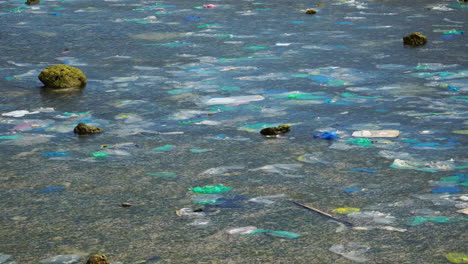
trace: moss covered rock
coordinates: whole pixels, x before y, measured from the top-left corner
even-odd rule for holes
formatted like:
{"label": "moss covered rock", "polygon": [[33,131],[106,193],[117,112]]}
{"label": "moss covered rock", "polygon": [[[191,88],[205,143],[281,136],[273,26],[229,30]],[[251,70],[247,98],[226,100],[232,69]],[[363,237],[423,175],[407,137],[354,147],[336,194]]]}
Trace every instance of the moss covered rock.
{"label": "moss covered rock", "polygon": [[81,70],[71,66],[61,64],[63,65],[56,65],[48,67],[41,72],[38,77],[45,87],[50,88],[56,89],[77,88],[84,88],[87,82],[87,78]]}
{"label": "moss covered rock", "polygon": [[318,12],[314,9],[307,9],[305,13],[311,15],[315,14]]}
{"label": "moss covered rock", "polygon": [[25,3],[25,4],[30,5],[39,4],[40,2],[40,0],[27,0]]}
{"label": "moss covered rock", "polygon": [[265,136],[274,136],[290,132],[290,125],[281,125],[277,127],[271,127],[265,128],[260,131],[261,134]]}
{"label": "moss covered rock", "polygon": [[109,262],[106,256],[101,254],[96,254],[91,256],[90,256],[86,264],[109,264]]}
{"label": "moss covered rock", "polygon": [[104,131],[100,128],[93,127],[80,122],[74,129],[74,133],[81,135],[85,135],[99,133],[103,132]]}
{"label": "moss covered rock", "polygon": [[420,33],[416,32],[415,32],[403,37],[403,41],[405,45],[416,46],[423,45],[427,43],[427,37],[426,37]]}

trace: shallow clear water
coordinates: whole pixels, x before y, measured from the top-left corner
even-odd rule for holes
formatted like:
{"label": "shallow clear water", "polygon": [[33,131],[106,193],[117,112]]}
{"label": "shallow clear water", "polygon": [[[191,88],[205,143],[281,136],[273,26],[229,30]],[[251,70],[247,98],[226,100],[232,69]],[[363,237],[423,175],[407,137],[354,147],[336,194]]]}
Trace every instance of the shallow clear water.
{"label": "shallow clear water", "polygon": [[[446,253],[468,253],[467,216],[459,211],[467,207],[468,160],[467,155],[468,49],[465,35],[468,6],[454,1],[349,1],[306,2],[294,1],[122,1],[43,1],[38,5],[27,6],[15,1],[0,1],[0,158],[0,198],[2,202],[0,220],[0,261],[32,264],[57,255],[77,254],[83,264],[90,253],[106,254],[112,263],[350,263],[363,260],[369,263],[447,263]],[[86,89],[65,93],[44,90],[37,76],[44,67],[64,63],[81,69],[89,79]],[[399,129],[399,138],[370,138],[367,146],[354,142],[353,131],[366,130]],[[191,187],[219,184],[233,189],[210,197],[192,193]],[[428,44],[414,48],[403,46],[402,36],[418,31],[428,37]],[[352,229],[320,215],[291,203],[296,200],[354,224]],[[103,134],[77,136],[72,131],[79,121],[105,129]],[[291,131],[277,138],[262,137],[260,129],[291,123]],[[232,234],[231,229],[252,226],[258,231],[250,234]],[[313,137],[323,132],[336,131],[340,138],[328,140]],[[202,214],[178,216],[175,212],[188,207]],[[332,210],[345,207],[359,208],[359,212],[340,214]],[[300,236],[282,237],[262,230],[291,232]],[[305,15],[306,8],[316,8],[317,15]],[[107,157],[92,157],[98,151]],[[206,4],[215,4],[215,8],[202,8]]]}

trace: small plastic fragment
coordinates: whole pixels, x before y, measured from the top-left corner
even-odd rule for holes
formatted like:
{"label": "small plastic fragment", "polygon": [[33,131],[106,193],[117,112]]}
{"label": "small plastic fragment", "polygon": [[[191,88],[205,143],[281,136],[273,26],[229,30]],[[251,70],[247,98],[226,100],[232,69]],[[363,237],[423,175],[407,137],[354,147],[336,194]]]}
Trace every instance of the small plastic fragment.
{"label": "small plastic fragment", "polygon": [[169,144],[159,147],[153,148],[152,151],[159,152],[167,152],[172,150],[175,146],[174,145],[170,145]]}
{"label": "small plastic fragment", "polygon": [[340,207],[342,208],[337,208],[332,210],[331,212],[341,214],[347,214],[351,213],[358,212],[362,209],[358,208],[348,207]]}
{"label": "small plastic fragment", "polygon": [[355,145],[362,147],[369,147],[373,145],[372,141],[370,139],[366,138],[358,138],[356,139],[348,139],[346,142],[350,144]]}
{"label": "small plastic fragment", "polygon": [[457,193],[461,192],[461,189],[454,187],[439,187],[431,190],[432,193],[448,193],[450,194]]}
{"label": "small plastic fragment", "polygon": [[253,232],[258,229],[254,226],[247,226],[243,227],[233,228],[226,230],[227,233],[232,234],[238,234],[245,235],[249,234]]}
{"label": "small plastic fragment", "polygon": [[318,138],[322,139],[331,140],[338,139],[339,137],[337,133],[335,132],[337,131],[331,131],[329,132],[322,132],[321,134],[313,135],[314,138]]}
{"label": "small plastic fragment", "polygon": [[199,186],[192,188],[187,189],[195,193],[211,194],[228,192],[229,191],[233,188],[231,187],[227,187],[222,184],[217,184],[219,185],[208,185],[203,187],[199,187]]}
{"label": "small plastic fragment", "polygon": [[253,231],[247,234],[249,235],[253,235],[259,233],[264,233],[275,236],[291,239],[294,239],[300,237],[301,235],[295,233],[284,231],[278,231],[262,229],[257,229]]}
{"label": "small plastic fragment", "polygon": [[414,217],[408,218],[407,225],[411,226],[415,226],[420,225],[426,222],[443,223],[450,223],[462,221],[468,221],[468,218],[452,218],[445,216],[432,216],[428,217],[422,216],[418,216]]}
{"label": "small plastic fragment", "polygon": [[448,259],[447,260],[453,263],[468,263],[468,254],[464,253],[456,252],[452,252],[454,253],[448,253],[444,256]]}
{"label": "small plastic fragment", "polygon": [[90,156],[94,157],[95,158],[104,158],[108,156],[106,153],[102,152],[93,152],[89,154],[91,155]]}

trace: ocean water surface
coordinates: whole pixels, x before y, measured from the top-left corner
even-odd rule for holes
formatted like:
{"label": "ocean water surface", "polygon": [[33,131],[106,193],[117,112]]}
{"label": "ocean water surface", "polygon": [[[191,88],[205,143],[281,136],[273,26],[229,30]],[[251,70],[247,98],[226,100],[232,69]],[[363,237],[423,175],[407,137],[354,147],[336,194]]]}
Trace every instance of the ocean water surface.
{"label": "ocean water surface", "polygon": [[[154,1],[132,0],[43,0],[37,5],[26,5],[19,1],[0,0],[0,203],[0,263],[85,263],[89,254],[104,254],[114,263],[467,263],[468,144],[468,43],[466,37],[468,4],[452,0],[435,1],[369,0],[294,1],[278,0],[260,1],[240,0],[196,1],[180,0]],[[89,79],[85,90],[59,93],[44,89],[37,76],[45,67],[62,63],[81,69]],[[402,37],[416,31],[429,38],[426,46],[404,47]],[[80,122],[104,129],[103,133],[86,136],[75,135],[72,129]],[[288,124],[291,132],[268,138],[259,133],[264,128]],[[400,135],[385,138],[380,130],[392,130]],[[318,11],[314,16],[305,13],[310,7]],[[300,206],[296,202],[317,209],[320,213]]]}

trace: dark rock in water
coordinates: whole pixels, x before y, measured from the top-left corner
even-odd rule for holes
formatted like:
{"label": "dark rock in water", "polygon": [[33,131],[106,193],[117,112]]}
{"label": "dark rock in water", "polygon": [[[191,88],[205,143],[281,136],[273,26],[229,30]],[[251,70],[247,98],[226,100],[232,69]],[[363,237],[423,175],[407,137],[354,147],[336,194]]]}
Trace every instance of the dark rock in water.
{"label": "dark rock in water", "polygon": [[79,69],[71,66],[62,64],[63,65],[56,65],[48,67],[41,72],[38,77],[45,87],[55,89],[80,88],[80,89],[85,87],[87,83],[87,79],[83,72]]}
{"label": "dark rock in water", "polygon": [[271,127],[265,128],[260,131],[261,134],[265,136],[274,136],[290,132],[290,125],[281,125],[277,127]]}
{"label": "dark rock in water", "polygon": [[40,2],[40,0],[28,0],[24,3],[28,5],[39,4]]}
{"label": "dark rock in water", "polygon": [[317,13],[318,12],[314,9],[307,9],[305,13],[308,14],[312,15]]}
{"label": "dark rock in water", "polygon": [[89,126],[85,124],[80,122],[74,129],[74,133],[81,135],[85,135],[99,133],[103,132],[104,131],[100,128],[98,128],[91,126]]}
{"label": "dark rock in water", "polygon": [[403,41],[405,45],[416,46],[423,45],[427,43],[427,37],[426,37],[420,33],[416,32],[415,32],[403,37]]}
{"label": "dark rock in water", "polygon": [[101,254],[95,254],[90,257],[86,263],[87,264],[109,264],[109,261],[108,261],[106,256]]}

